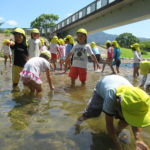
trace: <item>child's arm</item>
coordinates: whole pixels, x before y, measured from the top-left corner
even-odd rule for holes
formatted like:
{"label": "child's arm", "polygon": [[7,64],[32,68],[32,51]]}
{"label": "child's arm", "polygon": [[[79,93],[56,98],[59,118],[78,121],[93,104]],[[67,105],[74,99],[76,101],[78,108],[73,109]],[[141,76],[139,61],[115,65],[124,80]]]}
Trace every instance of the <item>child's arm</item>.
{"label": "child's arm", "polygon": [[94,54],[91,54],[91,56],[93,60],[97,65],[97,66],[100,70],[101,67],[98,62],[97,59]]}
{"label": "child's arm", "polygon": [[112,139],[116,146],[117,150],[122,150],[122,147],[120,142],[117,136],[115,128],[113,122],[114,119],[113,116],[110,116],[106,114],[105,116],[106,124],[106,128],[109,135]]}
{"label": "child's arm", "polygon": [[49,68],[48,70],[47,68],[46,73],[47,78],[49,85],[50,89],[53,90],[54,90],[54,86],[52,82],[52,78],[50,72]]}
{"label": "child's arm", "polygon": [[66,64],[70,59],[73,54],[73,52],[70,52],[65,61]]}

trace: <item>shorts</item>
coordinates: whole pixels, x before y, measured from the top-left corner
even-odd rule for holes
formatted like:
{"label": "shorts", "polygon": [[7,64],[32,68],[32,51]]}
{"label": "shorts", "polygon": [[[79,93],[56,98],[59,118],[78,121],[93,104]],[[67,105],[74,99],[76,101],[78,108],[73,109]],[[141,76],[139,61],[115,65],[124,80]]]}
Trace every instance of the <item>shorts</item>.
{"label": "shorts", "polygon": [[66,58],[67,57],[64,56],[60,57],[60,60],[65,60]]}
{"label": "shorts", "polygon": [[140,63],[133,63],[133,67],[140,67]]}
{"label": "shorts", "polygon": [[103,98],[102,98],[97,94],[96,90],[94,90],[92,98],[90,99],[88,104],[83,114],[83,115],[85,118],[89,118],[98,117],[101,113],[103,110],[103,105],[104,101]]}
{"label": "shorts", "polygon": [[22,83],[27,83],[31,81],[33,81],[38,84],[42,84],[42,82],[40,78],[40,77],[35,76],[32,72],[30,72],[23,70],[20,74],[21,80],[24,82]]}
{"label": "shorts", "polygon": [[101,55],[100,54],[96,54],[95,56],[98,62],[102,61],[101,60]]}
{"label": "shorts", "polygon": [[121,63],[121,60],[115,60],[114,62],[113,60],[113,65],[117,65],[115,66],[119,67]]}
{"label": "shorts", "polygon": [[72,67],[71,68],[69,73],[69,77],[71,77],[73,79],[77,79],[79,75],[80,82],[81,81],[82,82],[86,81],[87,73],[87,69],[86,68]]}
{"label": "shorts", "polygon": [[12,80],[13,84],[18,84],[19,82],[20,77],[20,73],[23,69],[24,68],[14,65],[13,64],[12,71]]}
{"label": "shorts", "polygon": [[51,58],[53,59],[57,59],[57,54],[51,53]]}

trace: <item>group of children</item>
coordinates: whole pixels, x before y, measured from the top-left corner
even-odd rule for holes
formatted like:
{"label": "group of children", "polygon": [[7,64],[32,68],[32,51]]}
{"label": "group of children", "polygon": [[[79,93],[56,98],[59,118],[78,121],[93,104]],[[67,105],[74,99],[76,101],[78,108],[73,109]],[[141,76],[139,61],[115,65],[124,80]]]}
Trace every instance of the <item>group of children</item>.
{"label": "group of children", "polygon": [[[51,67],[56,71],[56,66],[57,58],[61,59],[60,60],[60,68],[65,67],[65,73],[69,67],[70,69],[69,76],[71,79],[71,86],[75,87],[75,80],[79,77],[82,85],[85,85],[87,74],[88,54],[90,55],[94,63],[94,69],[100,69],[101,67],[99,63],[101,58],[100,53],[96,45],[96,43],[92,42],[91,45],[87,44],[87,39],[88,33],[84,28],[77,30],[76,35],[77,42],[75,43],[73,37],[70,35],[66,36],[65,40],[59,39],[56,35],[52,38],[50,46],[48,50],[43,40],[40,40],[40,33],[38,29],[31,29],[31,38],[27,43],[25,31],[21,28],[17,28],[12,32],[14,36],[14,41],[5,41],[4,44],[9,47],[5,48],[8,56],[12,49],[13,57],[12,78],[13,84],[13,88],[16,88],[18,85],[20,77],[24,85],[28,87],[32,93],[38,92],[37,94],[42,91],[42,86],[41,73],[46,72],[47,79],[51,90],[54,90],[54,86],[52,81],[51,72],[50,73]],[[86,119],[99,116],[102,111],[106,114],[106,127],[110,136],[111,136],[117,148],[117,150],[121,150],[121,146],[117,136],[117,132],[120,131],[128,125],[131,125],[132,127],[136,142],[136,148],[143,150],[148,146],[140,139],[141,133],[141,127],[150,126],[150,121],[149,117],[150,113],[150,98],[148,94],[142,90],[136,87],[132,86],[130,82],[125,79],[125,78],[118,75],[111,75],[105,77],[101,80],[97,82],[96,88],[94,90],[93,95],[89,103],[82,116],[77,120],[76,126],[80,126],[81,123]],[[103,66],[102,71],[103,73],[106,63],[110,66],[113,74],[116,74],[112,65],[116,65],[116,70],[119,74],[120,58],[120,50],[119,45],[116,40],[112,42],[108,41],[106,42],[107,52],[107,57],[106,61]],[[144,76],[142,82],[140,86],[144,86],[148,73],[150,73],[150,62],[146,61],[140,63],[141,59],[140,57],[139,44],[134,44],[130,47],[132,47],[136,58],[135,59],[134,68],[135,66],[134,75],[138,75],[137,70],[141,65],[141,72]],[[118,131],[114,128],[113,121],[114,117],[119,119],[118,127]],[[150,88],[149,83],[147,88]],[[131,113],[133,109],[134,113]],[[145,148],[140,148],[143,146]],[[50,65],[52,62],[52,66]]]}

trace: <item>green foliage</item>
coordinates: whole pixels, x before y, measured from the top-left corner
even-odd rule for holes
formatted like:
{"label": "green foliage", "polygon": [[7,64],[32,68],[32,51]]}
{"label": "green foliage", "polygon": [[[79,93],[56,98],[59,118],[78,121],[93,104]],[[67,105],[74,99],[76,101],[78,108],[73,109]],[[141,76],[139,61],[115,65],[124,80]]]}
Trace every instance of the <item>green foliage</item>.
{"label": "green foliage", "polygon": [[121,47],[130,48],[130,44],[131,45],[135,43],[139,43],[140,41],[138,38],[130,33],[122,33],[124,34],[120,34],[116,39],[119,44]]}
{"label": "green foliage", "polygon": [[6,29],[4,32],[5,35],[8,36],[12,33],[11,32],[9,29]]}
{"label": "green foliage", "polygon": [[44,28],[44,29],[54,26],[56,21],[60,18],[59,17],[58,15],[50,14],[43,14],[41,15],[31,22],[31,25],[30,23],[31,28],[38,28],[39,29]]}
{"label": "green foliage", "polygon": [[150,51],[150,41],[143,41],[145,42],[140,42],[140,45],[141,49],[148,51]]}

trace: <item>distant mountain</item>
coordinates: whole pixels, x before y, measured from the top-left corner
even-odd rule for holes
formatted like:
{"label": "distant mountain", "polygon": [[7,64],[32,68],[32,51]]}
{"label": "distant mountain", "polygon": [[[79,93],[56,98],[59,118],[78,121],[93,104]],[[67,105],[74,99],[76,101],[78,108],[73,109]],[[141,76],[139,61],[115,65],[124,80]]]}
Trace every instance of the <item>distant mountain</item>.
{"label": "distant mountain", "polygon": [[[115,40],[118,35],[108,34],[104,32],[97,32],[97,33],[89,35],[88,40],[88,42],[90,42],[94,41],[98,44],[103,44],[106,42],[104,41],[110,40],[111,41]],[[142,43],[144,41],[149,41],[150,39],[150,38],[144,38],[138,37]]]}

